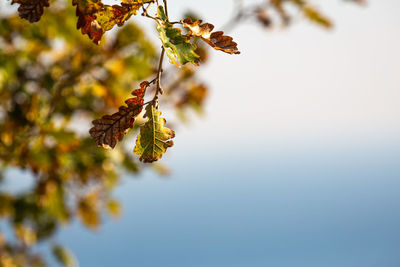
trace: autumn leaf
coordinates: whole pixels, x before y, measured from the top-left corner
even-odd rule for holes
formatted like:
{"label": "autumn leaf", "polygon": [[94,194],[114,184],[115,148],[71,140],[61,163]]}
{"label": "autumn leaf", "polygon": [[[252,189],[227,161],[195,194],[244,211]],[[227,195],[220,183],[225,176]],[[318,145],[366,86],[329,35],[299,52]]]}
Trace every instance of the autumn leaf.
{"label": "autumn leaf", "polygon": [[319,11],[314,7],[307,3],[306,1],[302,0],[290,0],[293,4],[297,5],[299,9],[303,12],[304,16],[311,21],[320,25],[326,28],[330,28],[333,26],[331,21]]}
{"label": "autumn leaf", "polygon": [[111,115],[106,115],[99,119],[95,120],[92,122],[94,126],[89,131],[90,135],[95,139],[98,146],[102,146],[105,148],[112,149],[116,146],[117,142],[122,140],[126,133],[129,129],[133,128],[136,115],[139,115],[143,108],[144,96],[146,90],[150,83],[146,81],[141,83],[141,88],[133,91],[131,95],[136,96],[125,101],[127,106],[120,106],[119,111]]}
{"label": "autumn leaf", "polygon": [[321,13],[317,10],[311,6],[307,5],[308,6],[304,6],[302,10],[303,10],[304,15],[311,21],[316,23],[326,28],[331,28],[333,25],[331,21]]}
{"label": "autumn leaf", "polygon": [[166,15],[162,6],[159,5],[157,15],[157,29],[159,33],[159,37],[162,42],[163,46],[168,57],[171,63],[179,67],[189,62],[193,63],[194,65],[198,65],[199,57],[196,53],[196,45],[192,44],[188,38],[182,35],[181,29],[173,28],[172,24],[168,22],[168,19]]}
{"label": "autumn leaf", "polygon": [[194,22],[189,18],[185,18],[187,19],[181,21],[182,25],[189,30],[188,35],[193,36],[200,37],[213,48],[230,54],[240,54],[240,53],[237,47],[237,43],[234,42],[232,37],[224,35],[223,31],[212,32],[214,25],[207,23],[201,24],[203,20],[198,20]]}
{"label": "autumn leaf", "polygon": [[20,4],[18,11],[20,17],[25,19],[32,23],[39,21],[44,11],[44,7],[48,7],[49,5],[49,0],[14,0],[10,3],[12,4],[16,3]]}
{"label": "autumn leaf", "polygon": [[115,25],[122,26],[132,15],[136,15],[138,10],[146,3],[151,2],[151,0],[143,0],[129,1],[128,3],[122,2],[121,5],[105,5],[99,0],[73,0],[73,5],[77,5],[76,14],[78,18],[77,28],[81,30],[82,34],[87,34],[97,45],[105,32],[112,29]]}
{"label": "autumn leaf", "polygon": [[148,105],[146,109],[146,113],[145,115],[148,119],[146,123],[140,128],[140,134],[138,135],[136,145],[134,149],[134,153],[138,155],[140,160],[146,163],[151,163],[156,161],[160,159],[169,147],[173,146],[173,142],[171,139],[175,137],[174,131],[164,126],[166,124],[166,120],[160,117],[162,113],[157,109],[155,105]]}

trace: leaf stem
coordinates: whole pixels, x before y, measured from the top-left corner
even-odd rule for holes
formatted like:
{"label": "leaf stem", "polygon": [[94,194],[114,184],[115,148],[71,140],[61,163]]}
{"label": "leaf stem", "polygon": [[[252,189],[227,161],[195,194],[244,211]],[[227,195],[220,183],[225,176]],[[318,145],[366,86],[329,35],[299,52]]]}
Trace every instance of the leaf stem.
{"label": "leaf stem", "polygon": [[[163,69],[162,70],[165,51],[165,49],[162,45],[162,47],[158,69],[156,81],[156,91],[153,99],[152,102],[155,102],[158,98],[159,94],[163,94],[164,92],[164,90],[162,88],[161,81]],[[168,10],[167,0],[163,0],[164,7],[165,11],[165,14],[167,18],[167,21],[169,21]],[[157,3],[158,5],[158,0]]]}
{"label": "leaf stem", "polygon": [[158,19],[148,14],[148,11],[151,6],[154,2],[150,2],[147,6],[146,8],[142,7],[143,10],[142,15],[143,16],[150,18],[154,20],[156,20]]}
{"label": "leaf stem", "polygon": [[153,101],[157,99],[159,94],[163,94],[163,90],[161,84],[161,79],[163,70],[162,69],[165,52],[165,51],[164,47],[162,47],[159,64],[158,69],[158,71],[156,81],[156,91],[155,95],[153,99]]}
{"label": "leaf stem", "polygon": [[168,8],[167,1],[168,0],[163,0],[165,10],[165,14],[167,18],[168,23],[169,21]]}

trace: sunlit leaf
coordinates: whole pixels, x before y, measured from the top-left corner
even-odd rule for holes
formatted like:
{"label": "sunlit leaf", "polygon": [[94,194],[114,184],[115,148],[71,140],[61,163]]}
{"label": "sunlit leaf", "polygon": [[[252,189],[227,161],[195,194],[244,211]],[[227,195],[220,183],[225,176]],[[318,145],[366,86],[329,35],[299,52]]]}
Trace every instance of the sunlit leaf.
{"label": "sunlit leaf", "polygon": [[137,138],[136,145],[134,149],[134,153],[138,155],[140,160],[146,163],[150,163],[159,160],[163,155],[169,147],[173,146],[173,142],[171,139],[175,137],[174,131],[166,127],[165,128],[166,120],[160,117],[162,113],[157,109],[155,105],[148,105],[146,109],[146,116],[148,120],[140,129],[140,134]]}
{"label": "sunlit leaf", "polygon": [[73,5],[77,5],[76,14],[78,17],[77,29],[81,29],[82,34],[87,34],[97,45],[105,32],[112,29],[115,25],[122,26],[132,15],[136,15],[139,8],[140,8],[146,3],[151,2],[151,0],[139,0],[121,3],[121,5],[105,5],[99,0],[73,0]]}
{"label": "sunlit leaf", "polygon": [[189,62],[193,63],[194,65],[198,65],[199,57],[196,53],[196,46],[189,41],[186,37],[182,35],[182,30],[177,28],[173,28],[173,26],[168,20],[165,14],[163,7],[159,5],[158,12],[157,29],[159,33],[159,37],[162,42],[163,46],[168,57],[171,63],[177,66],[183,65]]}
{"label": "sunlit leaf", "polygon": [[240,53],[237,47],[237,43],[234,42],[232,37],[224,35],[223,31],[212,32],[214,28],[214,25],[207,23],[201,24],[203,20],[198,20],[194,22],[189,18],[184,19],[186,20],[181,21],[182,25],[189,30],[188,35],[200,37],[213,48],[230,54],[240,54]]}

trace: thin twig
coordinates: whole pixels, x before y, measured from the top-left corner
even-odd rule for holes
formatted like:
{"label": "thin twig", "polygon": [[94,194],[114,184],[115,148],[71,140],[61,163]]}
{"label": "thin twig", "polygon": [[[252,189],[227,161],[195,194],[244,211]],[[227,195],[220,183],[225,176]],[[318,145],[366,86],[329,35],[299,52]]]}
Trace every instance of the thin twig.
{"label": "thin twig", "polygon": [[156,90],[155,95],[153,99],[154,102],[157,99],[159,94],[163,94],[164,91],[163,90],[161,85],[162,69],[163,62],[165,51],[164,47],[162,47],[158,69],[156,81]]}
{"label": "thin twig", "polygon": [[[163,70],[162,69],[165,52],[165,49],[162,45],[162,47],[158,69],[157,78],[156,83],[157,81],[156,87],[156,91],[154,96],[153,101],[156,101],[158,98],[159,94],[163,94],[164,92],[163,88],[162,90],[161,82],[162,74]],[[167,0],[163,0],[165,10],[165,14],[167,18],[167,21],[169,21],[168,12]],[[158,1],[157,2],[158,4]]]}
{"label": "thin twig", "polygon": [[169,21],[168,8],[167,4],[167,0],[163,0],[165,10],[165,14],[167,18],[168,23]]}
{"label": "thin twig", "polygon": [[151,6],[153,3],[154,2],[150,2],[145,9],[142,5],[143,13],[142,11],[142,16],[145,16],[154,20],[157,20],[157,18],[152,16],[148,14],[148,11]]}

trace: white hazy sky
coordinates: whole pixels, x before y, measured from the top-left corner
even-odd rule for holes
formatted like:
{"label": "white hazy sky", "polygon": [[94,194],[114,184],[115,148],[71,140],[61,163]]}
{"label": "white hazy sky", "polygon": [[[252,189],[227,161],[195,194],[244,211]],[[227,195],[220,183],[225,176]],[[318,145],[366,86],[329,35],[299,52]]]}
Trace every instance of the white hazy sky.
{"label": "white hazy sky", "polygon": [[[331,17],[335,23],[335,30],[327,31],[303,21],[284,31],[266,31],[254,24],[246,23],[230,33],[238,43],[242,54],[238,56],[231,56],[215,51],[209,64],[203,68],[201,74],[212,90],[205,118],[178,132],[177,146],[184,148],[193,148],[204,146],[205,141],[217,148],[223,149],[232,145],[253,146],[257,149],[260,145],[297,146],[315,144],[319,145],[377,144],[400,143],[400,18],[398,14],[400,7],[400,1],[394,0],[370,1],[367,7],[361,7],[341,1],[313,1],[319,3],[318,7]],[[232,12],[231,0],[217,1],[185,1],[171,0],[169,4],[173,19],[177,19],[189,7],[217,26],[223,24]]]}

